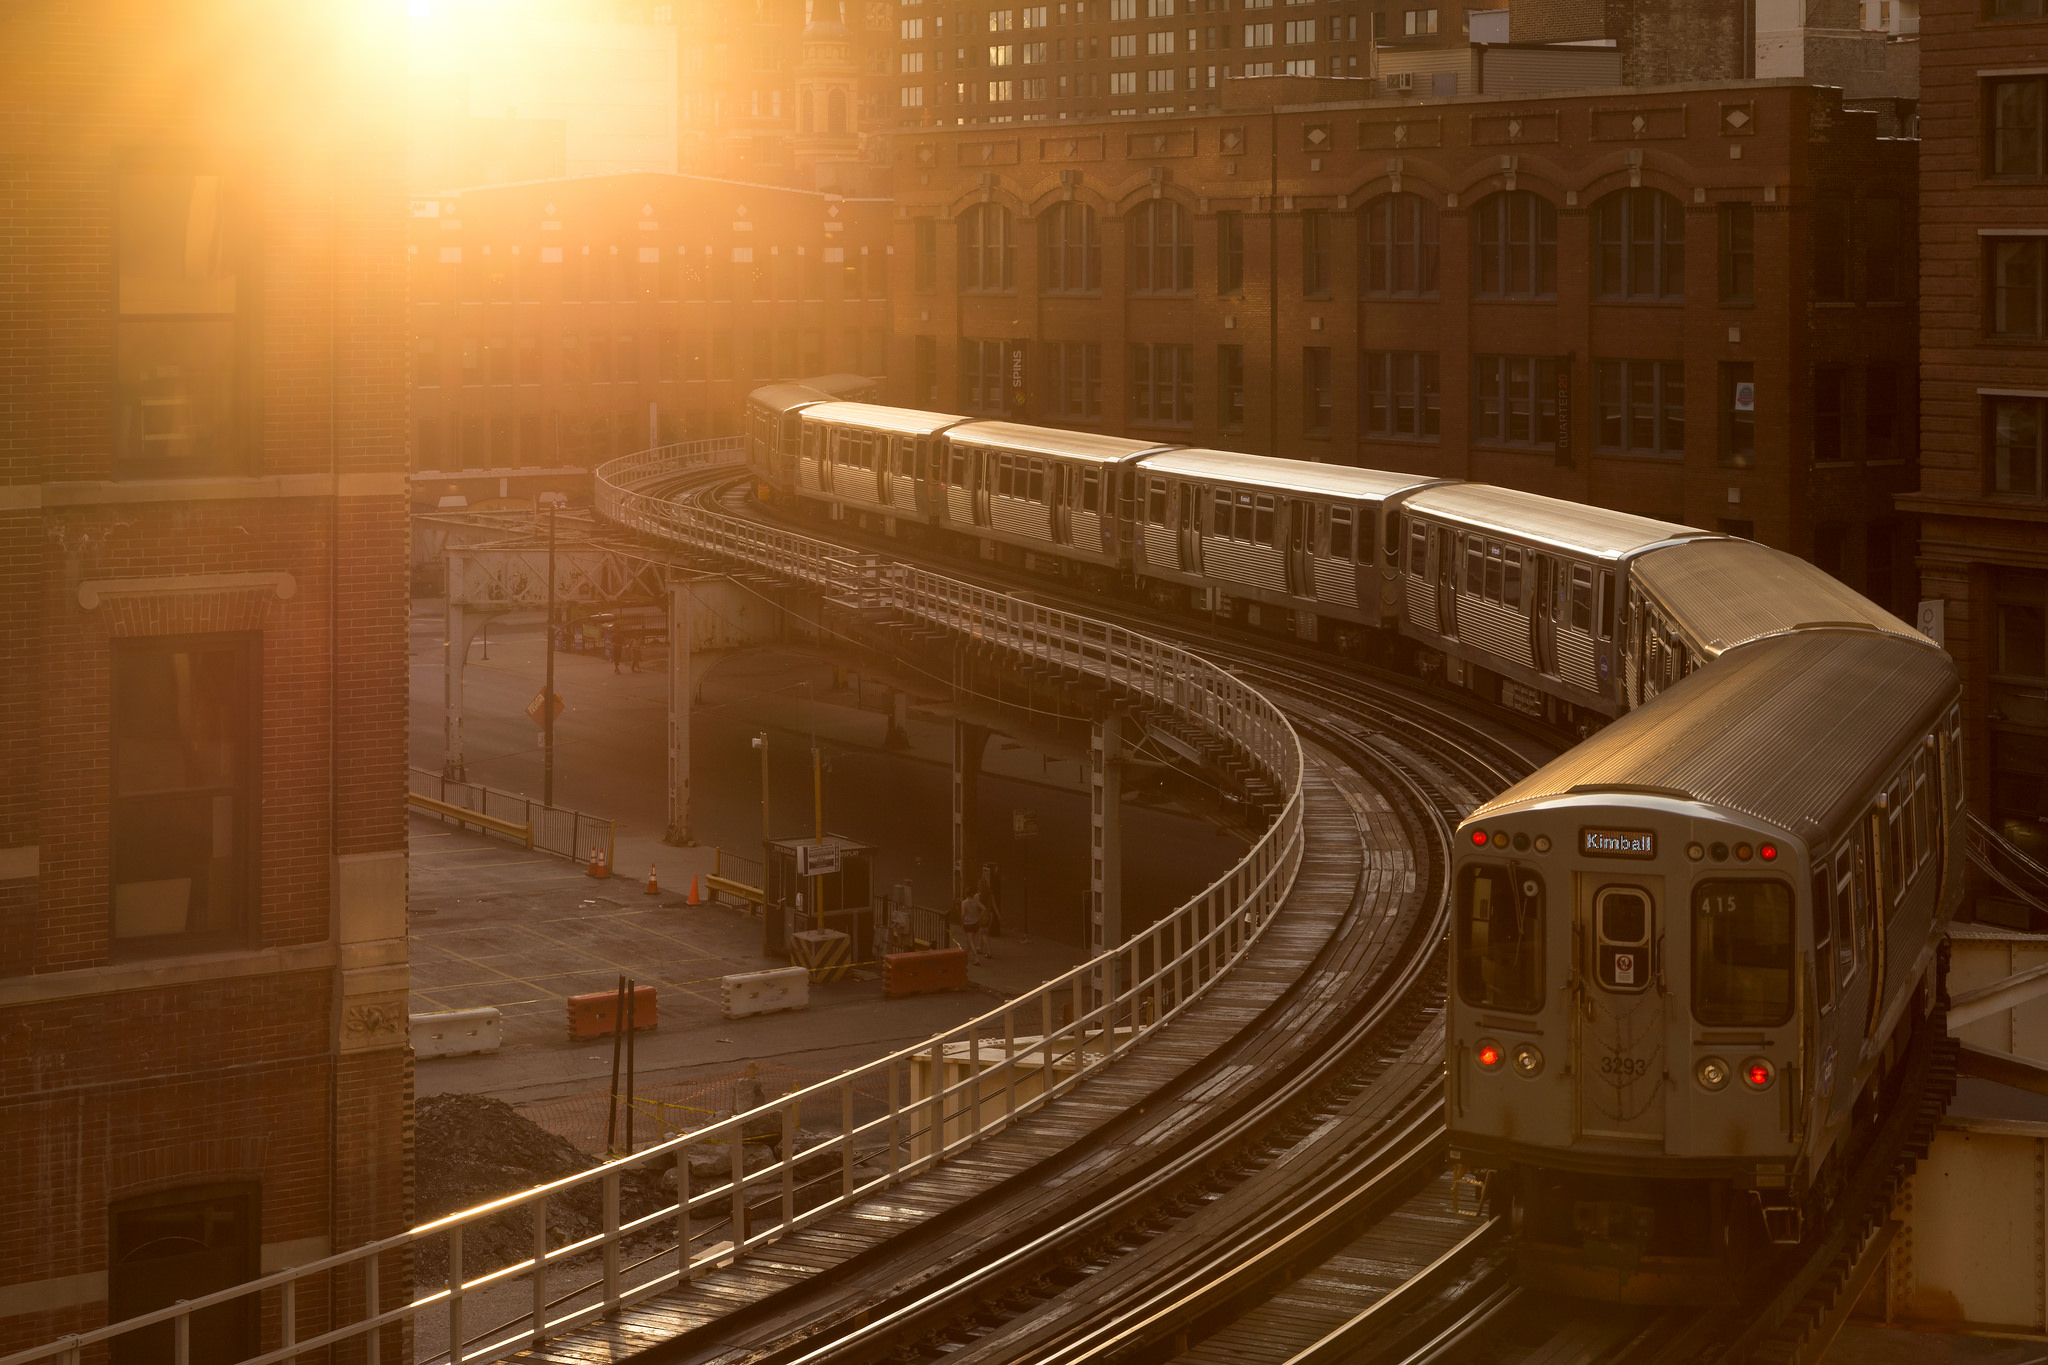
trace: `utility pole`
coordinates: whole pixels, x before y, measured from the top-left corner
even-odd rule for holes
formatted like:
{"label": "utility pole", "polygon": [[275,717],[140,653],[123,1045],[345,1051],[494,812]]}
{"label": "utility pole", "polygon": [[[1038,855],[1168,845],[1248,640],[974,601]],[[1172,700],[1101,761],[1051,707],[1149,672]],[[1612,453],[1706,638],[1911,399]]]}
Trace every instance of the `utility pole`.
{"label": "utility pole", "polygon": [[554,646],[556,575],[555,561],[556,539],[556,503],[550,500],[548,520],[547,591],[547,616],[544,632],[545,667],[542,712],[544,763],[543,776],[543,806],[552,807],[554,770],[555,673]]}

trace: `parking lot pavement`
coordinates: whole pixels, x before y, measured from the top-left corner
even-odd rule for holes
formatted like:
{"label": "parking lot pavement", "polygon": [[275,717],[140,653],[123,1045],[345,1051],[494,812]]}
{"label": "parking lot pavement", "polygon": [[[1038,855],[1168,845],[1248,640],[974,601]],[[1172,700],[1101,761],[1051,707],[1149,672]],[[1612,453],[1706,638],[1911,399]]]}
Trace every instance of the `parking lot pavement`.
{"label": "parking lot pavement", "polygon": [[1068,968],[1077,955],[1065,946],[1011,936],[992,942],[993,956],[972,971],[969,991],[892,1000],[882,998],[878,968],[861,973],[871,979],[812,985],[808,1010],[736,1020],[721,1016],[719,977],[789,964],[761,953],[761,920],[725,903],[690,906],[682,895],[645,896],[635,881],[589,879],[577,865],[415,814],[412,820],[412,1011],[419,1013],[490,1005],[501,1009],[504,1042],[496,1055],[421,1059],[416,1068],[416,1092],[483,1091],[520,1103],[577,1093],[608,1082],[611,1057],[607,1043],[570,1043],[566,1028],[566,996],[614,989],[621,974],[658,990],[660,1025],[635,1043],[640,1076],[671,1081],[727,1072],[749,1061],[770,1061],[802,1071],[834,1070],[886,1054],[974,1016]]}

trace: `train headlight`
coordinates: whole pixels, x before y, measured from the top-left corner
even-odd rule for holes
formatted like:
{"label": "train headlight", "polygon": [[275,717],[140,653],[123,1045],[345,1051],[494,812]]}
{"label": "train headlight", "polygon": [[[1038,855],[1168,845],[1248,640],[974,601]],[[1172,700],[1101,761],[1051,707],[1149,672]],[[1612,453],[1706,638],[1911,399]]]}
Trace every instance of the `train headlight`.
{"label": "train headlight", "polygon": [[1709,1056],[1700,1060],[1695,1067],[1695,1076],[1701,1087],[1710,1091],[1718,1091],[1724,1088],[1730,1079],[1731,1071],[1727,1063],[1722,1058]]}
{"label": "train headlight", "polygon": [[1532,1078],[1540,1074],[1544,1064],[1544,1058],[1539,1048],[1531,1043],[1524,1042],[1516,1045],[1512,1051],[1511,1058],[1514,1071],[1525,1078]]}
{"label": "train headlight", "polygon": [[1476,828],[1470,832],[1472,843],[1477,847],[1484,847],[1488,841],[1488,836],[1485,830]]}
{"label": "train headlight", "polygon": [[1475,1057],[1480,1067],[1487,1071],[1498,1071],[1504,1061],[1504,1053],[1500,1043],[1490,1039],[1482,1039],[1476,1046]]}
{"label": "train headlight", "polygon": [[1768,1088],[1774,1080],[1775,1070],[1769,1060],[1761,1057],[1752,1057],[1743,1063],[1741,1074],[1745,1083],[1752,1089],[1761,1090]]}
{"label": "train headlight", "polygon": [[1688,844],[1686,851],[1688,858],[1693,861],[1701,861],[1705,856],[1706,851],[1703,845],[1697,842]]}
{"label": "train headlight", "polygon": [[1537,853],[1547,853],[1551,850],[1552,842],[1548,835],[1540,834],[1535,837],[1534,848]]}

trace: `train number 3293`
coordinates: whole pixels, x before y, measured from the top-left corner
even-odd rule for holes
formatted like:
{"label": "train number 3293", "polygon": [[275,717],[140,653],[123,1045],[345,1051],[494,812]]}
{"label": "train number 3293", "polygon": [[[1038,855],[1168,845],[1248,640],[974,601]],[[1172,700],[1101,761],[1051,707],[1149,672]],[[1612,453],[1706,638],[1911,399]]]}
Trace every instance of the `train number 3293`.
{"label": "train number 3293", "polygon": [[1601,1059],[1600,1069],[1603,1074],[1617,1081],[1637,1079],[1646,1074],[1649,1066],[1647,1059],[1609,1054]]}

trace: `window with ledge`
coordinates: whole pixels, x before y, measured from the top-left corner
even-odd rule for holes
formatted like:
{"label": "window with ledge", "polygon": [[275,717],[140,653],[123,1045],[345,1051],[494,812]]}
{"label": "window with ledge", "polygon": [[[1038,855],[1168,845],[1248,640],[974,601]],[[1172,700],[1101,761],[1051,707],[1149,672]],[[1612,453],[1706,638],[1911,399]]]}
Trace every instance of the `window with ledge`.
{"label": "window with ledge", "polygon": [[1861,239],[1864,273],[1864,299],[1871,302],[1896,302],[1906,297],[1907,281],[1910,275],[1905,207],[1899,198],[1873,197],[1861,201],[1857,216],[1858,235]]}
{"label": "window with ledge", "polygon": [[1242,293],[1244,287],[1244,241],[1242,212],[1235,210],[1225,210],[1216,215],[1218,239],[1218,294],[1231,295]]}
{"label": "window with ledge", "polygon": [[2048,278],[2044,257],[2048,257],[2048,239],[2038,237],[1986,238],[1983,248],[1986,283],[1986,332],[1995,339],[2038,340],[2048,334],[2048,308],[2044,308],[2044,278]]}
{"label": "window with ledge", "polygon": [[1053,205],[1039,220],[1041,248],[1041,289],[1048,292],[1093,292],[1100,290],[1101,246],[1097,216],[1091,206],[1079,202],[1069,201]]}
{"label": "window with ledge", "polygon": [[1867,368],[1864,375],[1864,455],[1867,460],[1880,461],[1899,459],[1902,454],[1900,412],[1908,408],[1910,378],[1903,376],[1898,366],[1878,365]]}
{"label": "window with ledge", "polygon": [[1093,421],[1101,417],[1101,346],[1095,342],[1048,342],[1043,344],[1045,415],[1056,420]]}
{"label": "window with ledge", "polygon": [[1594,364],[1595,407],[1598,421],[1596,444],[1604,450],[1630,454],[1683,457],[1685,438],[1684,366],[1678,361],[1596,360]]}
{"label": "window with ledge", "polygon": [[1823,192],[1813,205],[1811,223],[1812,274],[1814,299],[1820,302],[1846,302],[1849,298],[1849,252],[1845,249],[1850,239],[1848,201],[1837,194]]}
{"label": "window with ledge", "polygon": [[203,475],[241,472],[246,466],[243,438],[255,435],[242,410],[253,383],[248,361],[252,352],[242,315],[237,202],[225,177],[168,159],[133,158],[120,168],[116,197],[117,320],[116,325],[117,476]]}
{"label": "window with ledge", "polygon": [[1985,175],[1996,178],[2036,179],[2044,174],[2044,131],[2044,106],[2048,106],[2048,77],[2031,76],[1984,80],[1983,124],[1986,138],[1984,150]]}
{"label": "window with ledge", "polygon": [[1306,435],[1326,436],[1330,433],[1334,401],[1333,386],[1334,371],[1332,349],[1327,347],[1307,347],[1302,350],[1302,370],[1303,430]]}
{"label": "window with ledge", "polygon": [[1557,443],[1557,391],[1558,359],[1551,357],[1482,355],[1473,357],[1472,440],[1489,444],[1551,448]]}
{"label": "window with ledge", "polygon": [[[260,1188],[253,1184],[240,1183],[180,1188],[117,1201],[108,1207],[107,1306],[109,1321],[139,1316],[187,1299],[197,1299],[251,1280],[260,1273]],[[137,1365],[183,1357],[197,1361],[241,1360],[260,1351],[260,1295],[247,1295],[191,1313],[181,1353],[175,1324],[168,1320],[125,1333],[111,1341],[108,1356],[113,1365]]]}
{"label": "window with ledge", "polygon": [[1811,396],[1812,452],[1815,463],[1841,462],[1850,455],[1845,438],[1846,370],[1841,366],[1826,365],[1814,367]]}
{"label": "window with ledge", "polygon": [[1549,201],[1530,191],[1503,191],[1484,197],[1474,208],[1473,292],[1481,299],[1548,299],[1556,296],[1556,209]]}
{"label": "window with ledge", "polygon": [[1378,438],[1437,440],[1440,430],[1438,355],[1434,353],[1364,352],[1361,358],[1363,435]]}
{"label": "window with ledge", "polygon": [[2044,467],[2044,428],[2048,428],[2048,400],[2026,397],[1988,397],[1984,401],[1990,491],[1996,494],[2032,498],[2048,496],[2048,467]]}
{"label": "window with ledge", "polygon": [[1191,345],[1132,343],[1129,349],[1129,419],[1134,422],[1153,425],[1192,426],[1194,382]]}
{"label": "window with ledge", "polygon": [[1193,254],[1192,217],[1183,206],[1171,200],[1148,200],[1129,216],[1130,252],[1130,292],[1144,294],[1183,293],[1193,291]]}
{"label": "window with ledge", "polygon": [[1992,21],[2009,20],[2041,19],[2048,16],[2048,0],[1982,0],[1981,17]]}
{"label": "window with ledge", "polygon": [[1408,297],[1433,296],[1438,293],[1439,232],[1436,205],[1418,195],[1403,193],[1379,196],[1362,209],[1364,265],[1361,293],[1371,296]]}
{"label": "window with ledge", "polygon": [[920,292],[936,291],[938,271],[936,221],[930,218],[915,219],[915,289]]}
{"label": "window with ledge", "polygon": [[1605,300],[1679,300],[1683,298],[1685,235],[1684,211],[1674,197],[1656,189],[1635,188],[1617,191],[1601,198],[1593,207],[1595,297]]}
{"label": "window with ledge", "polygon": [[1012,234],[1012,217],[1006,208],[995,204],[978,204],[969,208],[958,220],[959,278],[961,290],[980,292],[1005,292],[1014,288],[1015,243]]}
{"label": "window with ledge", "polygon": [[112,937],[119,956],[156,956],[235,948],[249,940],[254,876],[252,849],[258,715],[258,639],[252,633],[122,639],[113,641],[110,720],[112,779],[111,839]]}
{"label": "window with ledge", "polygon": [[1245,423],[1245,373],[1244,350],[1243,345],[1230,344],[1218,346],[1219,424],[1226,431],[1242,431]]}
{"label": "window with ledge", "polygon": [[1004,343],[1000,340],[968,338],[960,341],[960,377],[962,410],[966,412],[1001,415],[1005,412],[1005,390],[1003,373]]}

